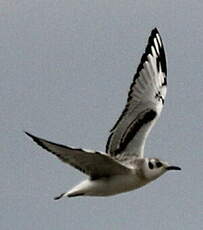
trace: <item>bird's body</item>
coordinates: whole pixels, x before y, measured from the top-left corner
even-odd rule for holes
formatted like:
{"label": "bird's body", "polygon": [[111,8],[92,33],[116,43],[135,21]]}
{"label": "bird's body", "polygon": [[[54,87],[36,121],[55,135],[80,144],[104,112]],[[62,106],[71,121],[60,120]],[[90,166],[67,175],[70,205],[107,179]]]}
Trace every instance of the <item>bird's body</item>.
{"label": "bird's body", "polygon": [[106,177],[100,178],[96,180],[86,179],[88,180],[83,181],[78,185],[77,185],[65,194],[63,195],[70,197],[71,197],[79,195],[94,196],[108,196],[115,195],[121,193],[130,191],[138,188],[145,185],[147,182],[147,180],[143,180],[140,178],[135,174],[129,174],[125,175],[118,175],[110,177]]}
{"label": "bird's body", "polygon": [[[133,190],[143,186],[149,182],[151,181],[147,178],[146,178],[141,169],[142,168],[131,168],[128,173],[121,175],[106,176],[95,179],[88,178],[87,180],[83,181],[79,184],[74,187],[69,191],[66,193],[62,195],[65,196],[71,197],[80,195],[95,196],[109,196]],[[141,162],[144,163],[143,159],[140,159],[140,162],[135,162],[134,167],[139,165]]]}
{"label": "bird's body", "polygon": [[167,73],[166,60],[163,44],[158,30],[156,28],[151,32],[145,52],[142,57],[131,85],[126,106],[120,117],[112,129],[106,145],[106,153],[82,149],[74,148],[54,143],[32,135],[26,132],[35,142],[48,151],[52,152],[64,162],[69,164],[88,175],[90,177],[70,190],[55,198],[56,199],[67,196],[69,197],[80,196],[109,196],[133,190],[143,186],[159,177],[169,170],[181,170],[176,166],[171,166],[166,162],[161,161],[156,158],[148,158],[144,157],[144,148],[146,139],[150,131],[160,115],[165,99],[167,82],[166,77]]}

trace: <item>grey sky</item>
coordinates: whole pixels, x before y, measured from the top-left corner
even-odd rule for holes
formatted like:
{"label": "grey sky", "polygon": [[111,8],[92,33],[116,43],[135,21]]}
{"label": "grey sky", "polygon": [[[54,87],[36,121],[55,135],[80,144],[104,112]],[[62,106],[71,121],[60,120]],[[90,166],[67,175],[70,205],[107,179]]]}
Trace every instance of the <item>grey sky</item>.
{"label": "grey sky", "polygon": [[[199,229],[203,222],[201,212],[203,205],[202,195],[203,185],[202,175],[203,171],[202,163],[203,135],[202,127],[203,107],[203,67],[202,63],[203,51],[203,2],[199,0],[188,1],[134,0],[89,1],[85,0],[42,0],[0,0],[0,61],[1,77],[0,92],[1,106],[0,113],[1,129],[0,206],[0,228],[4,230],[40,229],[59,230],[124,229],[149,229],[164,230],[177,229],[182,230]],[[161,118],[149,137],[145,151],[145,156],[156,156],[182,167],[182,172],[170,172],[154,182],[138,190],[108,198],[85,198],[65,199],[55,202],[53,197],[70,188],[86,177],[78,171],[62,163],[52,155],[44,151],[24,135],[22,131],[25,130],[52,141],[67,145],[104,151],[108,133],[124,107],[129,87],[150,33],[155,26],[159,29],[165,46],[168,62],[168,90],[166,102]]]}

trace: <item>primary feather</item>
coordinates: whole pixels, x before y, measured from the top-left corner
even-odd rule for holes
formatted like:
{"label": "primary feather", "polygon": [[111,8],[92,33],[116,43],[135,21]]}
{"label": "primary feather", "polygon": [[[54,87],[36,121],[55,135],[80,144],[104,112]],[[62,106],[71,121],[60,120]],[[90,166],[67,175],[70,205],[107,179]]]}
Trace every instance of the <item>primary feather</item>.
{"label": "primary feather", "polygon": [[147,136],[161,113],[165,98],[167,81],[166,77],[167,73],[166,60],[163,44],[158,30],[156,28],[151,32],[145,52],[142,57],[130,88],[126,106],[120,117],[112,129],[106,145],[106,152],[113,156],[120,154],[135,155],[138,157],[143,157],[144,153],[144,147]]}

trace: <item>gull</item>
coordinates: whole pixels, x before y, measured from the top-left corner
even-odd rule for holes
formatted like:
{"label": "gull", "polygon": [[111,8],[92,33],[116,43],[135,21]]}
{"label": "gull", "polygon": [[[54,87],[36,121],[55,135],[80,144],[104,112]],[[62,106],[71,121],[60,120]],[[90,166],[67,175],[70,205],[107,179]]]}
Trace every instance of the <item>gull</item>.
{"label": "gull", "polygon": [[147,137],[153,126],[160,115],[165,100],[167,85],[167,68],[165,52],[162,39],[156,27],[151,31],[145,51],[135,74],[128,94],[127,103],[121,115],[112,129],[106,145],[106,152],[102,152],[70,147],[63,145],[54,143],[25,132],[30,137],[41,147],[57,156],[60,160],[76,168],[89,176],[89,177],[68,191],[54,198],[55,200],[65,197],[88,196],[108,196],[130,191],[141,187],[156,179],[169,170],[182,170],[177,166],[173,166],[168,163],[157,158],[152,158],[144,157],[144,148]]}

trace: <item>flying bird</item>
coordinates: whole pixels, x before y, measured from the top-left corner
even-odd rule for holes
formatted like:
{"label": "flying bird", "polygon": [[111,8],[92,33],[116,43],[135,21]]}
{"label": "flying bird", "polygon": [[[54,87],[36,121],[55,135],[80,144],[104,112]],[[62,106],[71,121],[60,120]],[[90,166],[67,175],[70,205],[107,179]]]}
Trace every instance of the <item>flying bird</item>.
{"label": "flying bird", "polygon": [[61,160],[88,175],[89,177],[68,191],[54,198],[59,199],[63,197],[90,196],[109,196],[133,190],[143,186],[156,179],[169,170],[182,170],[177,166],[173,166],[168,163],[157,158],[152,158],[144,157],[144,150],[145,142],[150,131],[160,115],[164,104],[167,87],[167,68],[165,52],[162,39],[156,27],[151,31],[145,51],[135,74],[128,94],[127,103],[122,113],[116,123],[111,130],[106,146],[106,152],[93,151],[79,148],[74,148],[59,144],[54,143],[35,136],[27,132],[25,133],[39,145],[46,150],[54,154]]}

